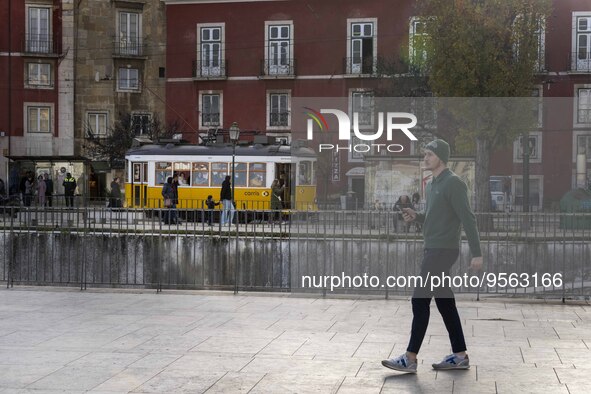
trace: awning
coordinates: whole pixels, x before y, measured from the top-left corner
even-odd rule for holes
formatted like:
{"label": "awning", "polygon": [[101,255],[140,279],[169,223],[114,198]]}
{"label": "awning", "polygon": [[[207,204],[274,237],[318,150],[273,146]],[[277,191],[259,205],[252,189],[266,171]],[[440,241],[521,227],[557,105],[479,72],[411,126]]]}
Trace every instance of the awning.
{"label": "awning", "polygon": [[11,155],[5,157],[9,159],[15,161],[41,162],[87,162],[92,161],[86,157],[80,156],[17,156]]}
{"label": "awning", "polygon": [[107,173],[111,171],[111,167],[108,161],[96,161],[91,163],[91,165],[95,173]]}
{"label": "awning", "polygon": [[345,175],[349,177],[354,177],[359,176],[361,177],[365,175],[365,168],[363,167],[355,167],[351,169],[345,174]]}

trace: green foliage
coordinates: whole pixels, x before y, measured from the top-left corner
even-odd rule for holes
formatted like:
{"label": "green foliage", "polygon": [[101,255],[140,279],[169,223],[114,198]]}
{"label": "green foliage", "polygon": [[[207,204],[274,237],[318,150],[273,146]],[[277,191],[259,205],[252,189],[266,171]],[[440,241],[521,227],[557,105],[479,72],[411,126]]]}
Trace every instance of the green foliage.
{"label": "green foliage", "polygon": [[425,29],[429,36],[438,38],[423,44],[427,49],[427,65],[430,88],[437,97],[503,98],[512,97],[526,98],[520,101],[514,100],[473,100],[454,102],[450,111],[456,121],[456,150],[461,152],[472,151],[477,139],[487,140],[490,150],[510,144],[519,133],[532,128],[535,118],[523,114],[531,114],[536,102],[530,97],[540,62],[538,48],[539,33],[550,10],[548,0],[419,0],[420,15],[426,20]]}

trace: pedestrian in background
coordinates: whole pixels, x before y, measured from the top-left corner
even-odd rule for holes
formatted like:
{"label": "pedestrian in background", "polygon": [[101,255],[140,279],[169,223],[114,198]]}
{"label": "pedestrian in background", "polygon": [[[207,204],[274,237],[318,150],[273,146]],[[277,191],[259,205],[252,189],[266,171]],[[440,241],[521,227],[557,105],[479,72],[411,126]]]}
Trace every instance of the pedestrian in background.
{"label": "pedestrian in background", "polygon": [[434,140],[425,146],[424,165],[426,170],[430,170],[433,176],[432,181],[427,185],[426,192],[427,207],[424,213],[418,213],[410,208],[403,208],[403,216],[406,222],[418,221],[424,223],[424,252],[421,268],[422,285],[415,288],[412,298],[412,307],[413,317],[411,327],[411,335],[406,352],[398,357],[382,361],[382,365],[388,368],[404,372],[417,373],[417,356],[423,341],[429,323],[431,298],[435,297],[437,307],[442,317],[449,336],[453,353],[444,357],[441,362],[432,364],[434,370],[468,369],[470,365],[461,322],[451,288],[443,286],[432,289],[428,278],[449,276],[451,268],[459,256],[461,225],[464,229],[472,255],[471,270],[478,270],[482,269],[482,257],[476,219],[470,207],[466,184],[455,174],[447,168],[450,152],[449,144],[442,140]]}
{"label": "pedestrian in background", "polygon": [[206,203],[205,201],[207,208],[207,216],[208,226],[212,226],[213,221],[213,217],[215,206],[221,205],[220,204],[220,203],[214,201],[212,195],[208,195],[207,198]]}
{"label": "pedestrian in background", "polygon": [[46,203],[46,188],[47,190],[46,184],[42,175],[39,175],[37,179],[37,183],[36,187],[37,193],[38,204],[40,207],[44,207]]}
{"label": "pedestrian in background", "polygon": [[279,180],[275,179],[272,183],[271,188],[271,197],[270,206],[272,211],[272,220],[276,221],[281,219],[281,211],[283,208],[283,202],[284,186],[281,186]]}
{"label": "pedestrian in background", "polygon": [[35,189],[35,183],[32,172],[28,172],[28,175],[25,182],[24,203],[25,206],[30,206],[33,201]]}
{"label": "pedestrian in background", "polygon": [[52,207],[52,203],[53,187],[53,182],[49,177],[48,173],[44,173],[43,176],[44,181],[46,186],[45,197],[46,195],[46,205],[50,207]]}
{"label": "pedestrian in background", "polygon": [[235,208],[232,200],[231,181],[231,176],[227,175],[222,183],[221,187],[220,196],[220,200],[223,206],[222,217],[221,219],[222,225],[230,225],[233,221],[234,214]]}
{"label": "pedestrian in background", "polygon": [[121,191],[119,181],[119,177],[115,177],[113,181],[111,183],[111,197],[110,202],[109,204],[111,208],[118,208],[122,207],[121,196]]}
{"label": "pedestrian in background", "polygon": [[66,207],[73,208],[74,206],[74,195],[77,185],[75,178],[72,177],[71,173],[68,172],[62,184],[64,188],[64,193],[65,197]]}

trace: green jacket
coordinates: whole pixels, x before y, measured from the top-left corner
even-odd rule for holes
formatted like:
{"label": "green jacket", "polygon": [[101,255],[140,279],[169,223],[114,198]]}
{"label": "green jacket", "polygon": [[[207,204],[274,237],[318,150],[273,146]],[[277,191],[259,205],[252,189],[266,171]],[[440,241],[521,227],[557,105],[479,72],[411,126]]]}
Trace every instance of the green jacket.
{"label": "green jacket", "polygon": [[426,208],[424,213],[417,213],[417,221],[422,222],[425,248],[438,248],[455,249],[459,248],[461,236],[461,224],[467,237],[472,257],[482,257],[476,220],[468,200],[467,185],[455,174],[450,170],[446,168],[442,173],[426,185]]}

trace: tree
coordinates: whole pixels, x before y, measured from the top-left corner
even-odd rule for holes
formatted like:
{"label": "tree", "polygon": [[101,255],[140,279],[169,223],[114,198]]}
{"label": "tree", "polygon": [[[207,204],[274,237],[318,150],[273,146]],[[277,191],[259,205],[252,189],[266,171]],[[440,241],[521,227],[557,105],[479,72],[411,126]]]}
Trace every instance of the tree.
{"label": "tree", "polygon": [[[86,125],[86,135],[88,144],[84,146],[86,154],[89,158],[103,160],[108,160],[111,164],[123,161],[126,153],[132,146],[134,139],[140,135],[153,141],[156,141],[163,138],[172,138],[174,134],[179,133],[179,125],[178,121],[169,124],[165,126],[157,115],[149,119],[141,120],[135,119],[130,112],[122,115],[119,119],[113,126],[108,128],[106,136],[101,138],[94,134],[90,125]],[[142,128],[144,133],[140,134],[139,128]]]}
{"label": "tree", "polygon": [[489,182],[491,153],[495,150],[509,145],[519,135],[533,126],[532,105],[531,95],[540,58],[539,53],[540,33],[550,9],[548,0],[419,0],[420,15],[426,20],[425,29],[428,36],[438,38],[429,40],[426,46],[427,56],[426,63],[429,85],[437,97],[454,97],[458,99],[443,100],[444,106],[454,119],[455,147],[458,153],[476,152],[476,211],[489,211],[491,202]]}

